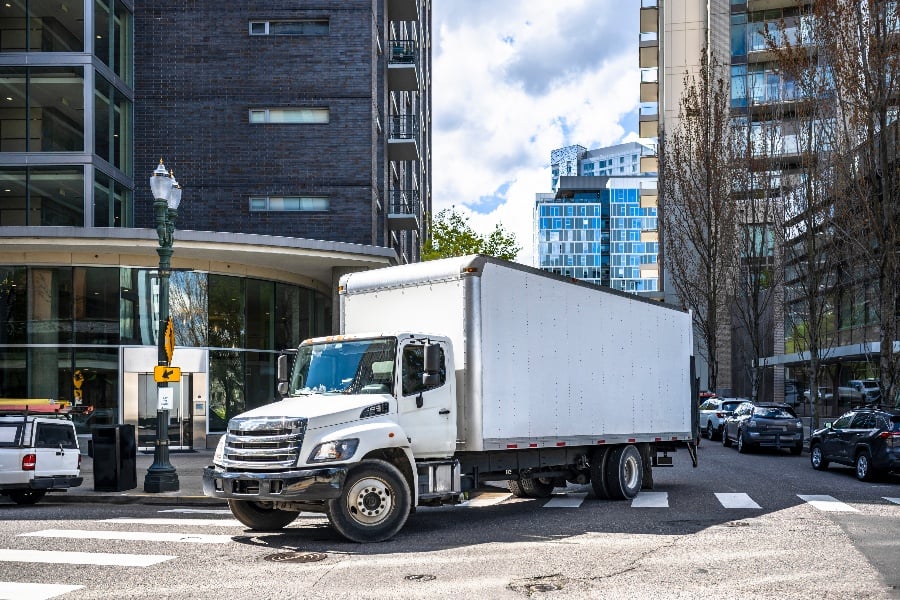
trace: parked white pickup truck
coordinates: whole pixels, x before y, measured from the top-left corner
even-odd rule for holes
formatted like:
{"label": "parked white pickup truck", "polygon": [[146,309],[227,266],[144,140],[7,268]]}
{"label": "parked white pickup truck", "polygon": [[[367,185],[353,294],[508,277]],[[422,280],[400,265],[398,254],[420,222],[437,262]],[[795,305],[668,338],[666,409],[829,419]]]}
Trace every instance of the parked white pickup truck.
{"label": "parked white pickup truck", "polygon": [[[21,411],[0,405],[0,495],[5,495],[18,504],[34,504],[44,497],[47,492],[64,490],[82,485],[83,479],[80,475],[81,458],[74,423],[65,415],[55,411],[43,411],[41,405],[30,404],[27,409]],[[46,400],[42,400],[43,406],[52,405]]]}

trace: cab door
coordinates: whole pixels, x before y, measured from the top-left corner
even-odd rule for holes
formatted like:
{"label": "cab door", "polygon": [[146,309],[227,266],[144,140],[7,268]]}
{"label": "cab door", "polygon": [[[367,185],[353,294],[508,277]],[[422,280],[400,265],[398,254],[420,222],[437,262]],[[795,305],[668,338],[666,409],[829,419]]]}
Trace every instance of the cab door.
{"label": "cab door", "polygon": [[424,341],[410,340],[400,347],[399,383],[396,387],[398,394],[399,422],[409,439],[413,453],[416,458],[436,458],[452,456],[456,448],[456,405],[452,372],[448,377],[448,345],[440,343],[440,362],[439,381],[436,386],[428,387],[423,384],[424,364]]}

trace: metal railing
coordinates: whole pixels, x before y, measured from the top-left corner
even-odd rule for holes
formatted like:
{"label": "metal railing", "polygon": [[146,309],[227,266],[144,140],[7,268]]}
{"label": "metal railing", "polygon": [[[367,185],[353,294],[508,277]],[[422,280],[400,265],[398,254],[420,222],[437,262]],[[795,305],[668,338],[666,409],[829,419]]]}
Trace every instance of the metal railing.
{"label": "metal railing", "polygon": [[419,130],[419,121],[416,115],[392,115],[390,118],[390,137],[394,139],[414,139],[418,136]]}
{"label": "metal railing", "polygon": [[418,43],[414,40],[390,40],[389,45],[390,50],[389,63],[394,64],[416,64],[418,57]]}

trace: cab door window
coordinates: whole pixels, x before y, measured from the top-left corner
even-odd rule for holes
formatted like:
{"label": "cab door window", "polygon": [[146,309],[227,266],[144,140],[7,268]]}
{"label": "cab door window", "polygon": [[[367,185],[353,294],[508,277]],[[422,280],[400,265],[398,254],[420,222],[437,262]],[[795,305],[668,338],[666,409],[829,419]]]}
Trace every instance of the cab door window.
{"label": "cab door window", "polygon": [[[420,344],[409,344],[404,347],[402,358],[402,395],[407,396],[417,394],[428,389],[423,385],[424,363],[424,345]],[[440,347],[440,354],[439,386],[444,384],[446,380],[446,367],[444,349]]]}

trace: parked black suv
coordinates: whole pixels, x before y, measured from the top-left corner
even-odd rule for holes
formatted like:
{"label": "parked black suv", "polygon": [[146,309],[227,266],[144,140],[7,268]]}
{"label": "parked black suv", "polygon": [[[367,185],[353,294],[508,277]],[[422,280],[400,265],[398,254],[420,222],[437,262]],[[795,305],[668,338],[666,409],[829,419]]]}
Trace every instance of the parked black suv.
{"label": "parked black suv", "polygon": [[835,421],[812,433],[810,439],[810,451],[811,463],[814,469],[825,470],[831,461],[855,467],[857,478],[864,481],[872,480],[881,473],[888,471],[900,472],[900,410],[886,408],[875,405],[868,405],[845,413]]}

